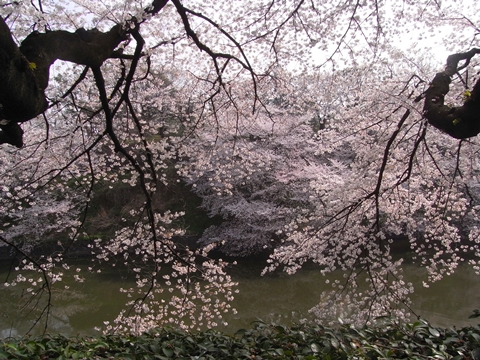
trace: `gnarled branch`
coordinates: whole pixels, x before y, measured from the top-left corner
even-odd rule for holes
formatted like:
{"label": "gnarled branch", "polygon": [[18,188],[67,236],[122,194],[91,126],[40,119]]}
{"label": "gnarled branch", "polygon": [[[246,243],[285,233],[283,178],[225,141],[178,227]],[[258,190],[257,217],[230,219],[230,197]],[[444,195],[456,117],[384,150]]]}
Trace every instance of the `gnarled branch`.
{"label": "gnarled branch", "polygon": [[[131,31],[130,24],[138,21],[133,17],[124,24],[118,24],[114,26],[107,32],[101,32],[96,29],[87,30],[83,28],[77,29],[74,33],[61,30],[42,33],[35,31],[25,38],[19,48],[13,39],[9,28],[4,19],[0,16],[0,144],[7,143],[19,147],[23,147],[23,132],[18,124],[32,119],[46,110],[48,105],[44,91],[48,86],[50,66],[57,60],[63,60],[86,66],[90,68],[99,68],[105,60],[111,57],[121,57],[115,49],[127,36]],[[164,8],[168,0],[153,0],[150,6],[143,11],[146,17],[154,15]]]}
{"label": "gnarled branch", "polygon": [[[467,52],[454,54],[448,57],[446,66],[444,71],[436,74],[425,94],[424,111],[424,116],[430,124],[451,136],[458,139],[462,139],[477,136],[480,132],[480,78],[475,84],[470,95],[466,100],[462,106],[452,107],[445,105],[445,97],[450,89],[451,77],[462,69],[468,66],[473,56],[480,53],[480,49],[474,48]],[[458,65],[461,61],[465,61],[462,65]]]}
{"label": "gnarled branch", "polygon": [[48,104],[44,92],[48,85],[50,66],[57,60],[63,60],[92,67],[101,65],[112,53],[119,43],[126,38],[126,34],[120,25],[113,26],[110,31],[103,33],[95,29],[91,30],[79,29],[73,33],[65,31],[50,31],[45,33],[33,32],[23,41],[20,47],[15,44],[9,28],[2,17],[0,17],[0,129],[0,143],[8,143],[19,147],[23,145],[22,136],[23,132],[18,124],[32,119],[46,110]]}

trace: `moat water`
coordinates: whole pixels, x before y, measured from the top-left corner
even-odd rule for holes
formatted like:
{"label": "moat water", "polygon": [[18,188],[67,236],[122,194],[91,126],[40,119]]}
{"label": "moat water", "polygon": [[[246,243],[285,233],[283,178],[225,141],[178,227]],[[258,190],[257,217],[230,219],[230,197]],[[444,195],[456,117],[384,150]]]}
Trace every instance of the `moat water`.
{"label": "moat water", "polygon": [[[217,329],[232,332],[238,329],[248,327],[254,321],[259,320],[289,325],[309,316],[308,310],[318,303],[322,292],[332,288],[325,283],[328,278],[321,275],[317,269],[305,269],[292,276],[282,273],[259,276],[264,264],[256,263],[247,263],[239,266],[232,274],[234,280],[239,281],[239,291],[232,305],[239,312],[227,316],[223,319],[230,325]],[[82,276],[88,276],[84,283],[79,283],[71,280],[54,287],[48,333],[60,333],[68,336],[99,334],[97,328],[102,327],[105,321],[112,321],[118,314],[127,300],[125,294],[119,292],[120,287],[126,288],[134,285],[134,278],[114,268],[103,269],[100,274],[82,271]],[[413,283],[416,289],[413,298],[413,308],[415,312],[435,325],[444,327],[472,325],[479,323],[478,319],[468,320],[473,309],[480,308],[480,277],[467,265],[461,265],[454,275],[448,276],[426,288],[421,285],[426,278],[426,271],[414,265],[403,265],[404,280]],[[24,307],[30,296],[26,291],[27,285],[23,284],[12,287],[2,287],[0,301],[0,337],[19,336],[25,334],[35,322],[35,313],[27,311],[35,304],[36,298]],[[0,277],[2,284],[7,275],[7,266],[0,267]],[[43,325],[34,327],[33,334],[40,334],[43,330]],[[85,263],[76,265],[85,268]]]}

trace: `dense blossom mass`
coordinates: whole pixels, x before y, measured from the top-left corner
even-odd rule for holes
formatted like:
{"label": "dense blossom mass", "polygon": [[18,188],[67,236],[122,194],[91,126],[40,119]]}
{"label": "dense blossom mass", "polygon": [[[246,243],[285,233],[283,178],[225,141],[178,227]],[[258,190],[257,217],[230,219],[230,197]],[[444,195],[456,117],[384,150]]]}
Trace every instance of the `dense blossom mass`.
{"label": "dense blossom mass", "polygon": [[[355,322],[368,322],[381,315],[409,316],[413,286],[402,279],[401,268],[405,254],[429,271],[424,286],[454,272],[460,263],[468,262],[480,273],[479,163],[480,101],[480,4],[475,1],[378,1],[287,0],[217,1],[146,0],[69,1],[0,1],[0,242],[15,261],[4,286],[23,286],[34,298],[40,321],[34,325],[47,326],[51,307],[55,302],[54,289],[61,288],[65,275],[84,282],[83,270],[70,268],[68,255],[81,244],[86,244],[94,259],[90,271],[107,262],[134,272],[137,287],[118,290],[132,299],[114,322],[106,324],[105,331],[143,331],[169,323],[192,329],[217,325],[229,311],[236,289],[222,256],[269,254],[264,273],[281,269],[293,274],[305,264],[314,262],[324,274],[340,270],[344,279],[336,280],[311,311],[321,321],[340,318]],[[188,230],[189,205],[165,200],[168,194],[180,190],[201,199],[201,207],[213,221],[203,227],[196,246],[188,248],[180,241]],[[123,211],[119,223],[91,225],[100,216],[95,207],[101,193],[118,191],[127,186],[140,198]],[[102,226],[111,230],[98,235]]]}

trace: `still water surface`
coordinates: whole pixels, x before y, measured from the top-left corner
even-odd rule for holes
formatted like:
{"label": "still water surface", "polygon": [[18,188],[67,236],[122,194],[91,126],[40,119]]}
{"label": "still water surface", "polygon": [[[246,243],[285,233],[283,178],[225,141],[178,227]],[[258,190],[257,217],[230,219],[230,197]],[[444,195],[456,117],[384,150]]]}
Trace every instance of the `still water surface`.
{"label": "still water surface", "polygon": [[[325,282],[327,278],[314,269],[305,269],[292,276],[282,273],[265,276],[259,276],[263,265],[249,263],[237,268],[233,274],[234,280],[240,282],[239,291],[232,306],[238,310],[237,315],[230,314],[225,319],[229,324],[229,328],[218,328],[230,332],[247,327],[255,320],[260,320],[288,325],[308,316],[308,310],[318,303],[322,291],[332,289]],[[133,285],[132,278],[114,268],[105,269],[99,274],[90,274],[84,283],[68,282],[69,289],[59,289],[54,291],[53,306],[48,332],[69,335],[92,335],[98,333],[94,327],[101,327],[104,321],[112,321],[123,307],[128,298],[118,291],[120,287],[126,288]],[[413,298],[415,312],[436,325],[445,327],[471,325],[479,321],[467,319],[473,309],[480,308],[480,276],[476,275],[469,266],[460,266],[456,273],[426,288],[422,286],[425,276],[425,271],[414,265],[404,265],[404,279],[414,284],[416,291]],[[0,299],[0,338],[22,335],[32,326],[32,316],[20,308],[24,302],[21,297],[27,286],[19,285],[14,288],[2,288]],[[0,271],[0,279],[3,283],[7,273],[4,266]],[[83,277],[88,272],[82,272]],[[35,331],[39,334],[42,329]]]}

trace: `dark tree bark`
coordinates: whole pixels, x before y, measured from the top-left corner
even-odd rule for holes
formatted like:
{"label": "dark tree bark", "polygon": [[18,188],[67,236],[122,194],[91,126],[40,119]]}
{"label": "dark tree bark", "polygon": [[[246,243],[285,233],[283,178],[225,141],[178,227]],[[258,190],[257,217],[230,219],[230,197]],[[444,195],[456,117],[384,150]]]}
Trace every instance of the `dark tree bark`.
{"label": "dark tree bark", "polygon": [[57,60],[63,60],[85,65],[91,67],[99,67],[106,59],[110,57],[120,42],[126,39],[126,34],[119,25],[114,26],[109,32],[103,33],[95,29],[91,30],[79,29],[74,33],[63,31],[52,31],[44,33],[33,32],[23,41],[20,47],[16,45],[11,35],[10,30],[4,20],[0,16],[0,127],[2,131],[0,135],[0,143],[8,143],[18,147],[22,147],[22,132],[18,124],[30,120],[45,111],[48,105],[44,91],[48,86],[50,66]]}
{"label": "dark tree bark", "polygon": [[[19,147],[23,146],[23,132],[18,124],[34,118],[45,111],[49,107],[44,91],[48,86],[50,66],[57,60],[63,60],[87,66],[91,68],[100,68],[104,61],[111,57],[118,57],[115,48],[126,39],[131,30],[130,24],[139,25],[136,19],[132,18],[123,25],[115,25],[109,31],[104,33],[95,29],[87,30],[80,28],[73,33],[61,30],[42,33],[35,31],[25,38],[19,48],[13,39],[9,28],[2,17],[0,18],[0,144],[6,143]],[[146,15],[154,15],[164,8],[168,0],[153,0],[150,6],[144,10]]]}
{"label": "dark tree bark", "polygon": [[[451,136],[458,139],[463,139],[476,136],[480,133],[480,79],[477,80],[469,96],[465,101],[463,105],[458,107],[452,107],[445,105],[445,97],[450,89],[451,77],[464,68],[468,66],[473,56],[480,53],[480,49],[475,48],[467,52],[455,54],[448,57],[446,66],[444,71],[436,74],[425,94],[424,111],[424,116],[430,124]],[[458,66],[461,61],[465,61],[462,65]]]}
{"label": "dark tree bark", "polygon": [[21,52],[13,40],[9,28],[0,16],[0,127],[2,131],[0,134],[0,143],[8,143],[18,147],[23,146],[22,135],[22,131],[17,123],[30,119],[43,112],[46,108],[47,104],[43,91],[39,86],[34,71],[31,67],[28,60]]}

